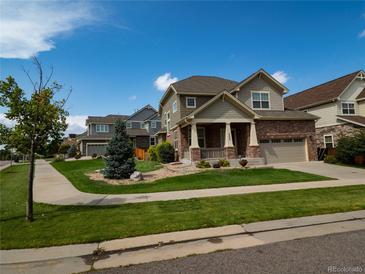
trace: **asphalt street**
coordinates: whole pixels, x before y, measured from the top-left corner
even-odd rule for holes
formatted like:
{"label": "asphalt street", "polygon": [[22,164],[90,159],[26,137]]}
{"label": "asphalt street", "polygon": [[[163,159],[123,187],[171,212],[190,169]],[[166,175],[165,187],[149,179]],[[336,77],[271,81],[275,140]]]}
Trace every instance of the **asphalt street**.
{"label": "asphalt street", "polygon": [[171,260],[110,269],[92,272],[94,274],[106,274],[123,273],[127,274],[166,273],[197,273],[201,274],[244,273],[254,274],[267,273],[296,273],[365,273],[365,230],[350,232],[282,242],[249,248],[234,250],[230,250],[202,255],[193,256]]}

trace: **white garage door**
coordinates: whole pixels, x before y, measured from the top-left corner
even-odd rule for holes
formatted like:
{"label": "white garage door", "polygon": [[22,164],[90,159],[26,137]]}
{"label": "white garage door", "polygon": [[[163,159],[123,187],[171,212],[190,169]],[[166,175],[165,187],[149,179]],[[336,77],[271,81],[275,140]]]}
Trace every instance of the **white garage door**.
{"label": "white garage door", "polygon": [[294,162],[298,162],[307,161],[307,158],[305,148],[305,139],[267,139],[265,140],[260,140],[260,147],[262,155],[265,159],[267,163],[277,163]]}
{"label": "white garage door", "polygon": [[99,155],[103,155],[107,152],[106,151],[107,144],[87,144],[87,156],[92,156],[94,154]]}

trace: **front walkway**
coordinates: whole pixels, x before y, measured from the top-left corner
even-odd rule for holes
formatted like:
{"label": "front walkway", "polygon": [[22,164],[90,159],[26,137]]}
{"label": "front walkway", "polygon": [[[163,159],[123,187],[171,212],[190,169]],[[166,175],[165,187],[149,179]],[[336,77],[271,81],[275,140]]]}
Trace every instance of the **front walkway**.
{"label": "front walkway", "polygon": [[74,187],[68,180],[47,162],[43,160],[38,160],[36,164],[34,190],[34,201],[39,202],[60,205],[109,205],[146,202],[175,200],[218,196],[264,192],[319,188],[355,185],[365,185],[365,170],[340,166],[335,166],[324,164],[320,162],[309,162],[275,165],[278,167],[308,172],[337,178],[340,180],[308,182],[250,186],[233,187],[217,188],[194,190],[148,193],[107,195],[109,194],[94,194],[81,192]]}

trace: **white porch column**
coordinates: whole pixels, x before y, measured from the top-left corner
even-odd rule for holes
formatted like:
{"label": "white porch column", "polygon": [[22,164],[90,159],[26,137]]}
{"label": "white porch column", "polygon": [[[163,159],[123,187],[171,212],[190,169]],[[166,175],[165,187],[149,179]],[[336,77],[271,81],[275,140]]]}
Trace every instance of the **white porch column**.
{"label": "white porch column", "polygon": [[233,147],[233,144],[231,131],[231,127],[229,122],[226,123],[225,132],[225,142],[224,147]]}
{"label": "white porch column", "polygon": [[197,128],[196,123],[193,122],[191,126],[191,144],[190,148],[199,148],[198,137]]}
{"label": "white porch column", "polygon": [[257,146],[260,144],[258,144],[256,131],[255,122],[251,122],[250,129],[250,141],[249,146]]}

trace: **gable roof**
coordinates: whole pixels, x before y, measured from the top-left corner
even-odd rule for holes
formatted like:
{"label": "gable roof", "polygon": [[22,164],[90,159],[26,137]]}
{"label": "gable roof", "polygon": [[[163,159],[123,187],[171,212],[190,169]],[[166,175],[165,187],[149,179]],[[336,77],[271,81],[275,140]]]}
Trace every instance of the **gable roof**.
{"label": "gable roof", "polygon": [[160,119],[160,117],[159,117],[157,112],[153,114],[145,119],[144,121],[157,120],[159,121]]}
{"label": "gable roof", "polygon": [[103,116],[88,116],[88,118],[86,120],[86,125],[90,123],[103,123],[112,124],[116,122],[118,120],[124,120],[124,121],[128,119],[128,115],[117,115],[109,114],[111,115]]}
{"label": "gable roof", "polygon": [[232,93],[238,91],[243,86],[248,83],[252,80],[259,76],[259,79],[262,75],[272,82],[277,86],[282,89],[282,92],[285,93],[289,90],[282,84],[278,81],[262,68],[260,69],[249,76],[240,82],[233,88],[229,91]]}
{"label": "gable roof", "polygon": [[[132,114],[128,117],[128,120],[135,120],[132,118],[136,118],[134,117],[139,116],[139,118],[135,121],[143,121],[147,118],[156,113],[158,112],[150,105],[148,104],[146,105]],[[147,112],[144,114],[142,114],[143,111]]]}
{"label": "gable roof", "polygon": [[336,100],[342,93],[350,84],[358,74],[362,70],[359,70],[352,73],[346,75],[324,83],[305,90],[284,98],[285,107],[289,109],[302,109],[311,106],[319,105],[330,102]]}
{"label": "gable roof", "polygon": [[365,87],[356,98],[357,100],[361,99],[365,99]]}
{"label": "gable roof", "polygon": [[365,127],[365,116],[355,115],[339,115],[336,117],[341,120],[347,122],[364,127]]}

